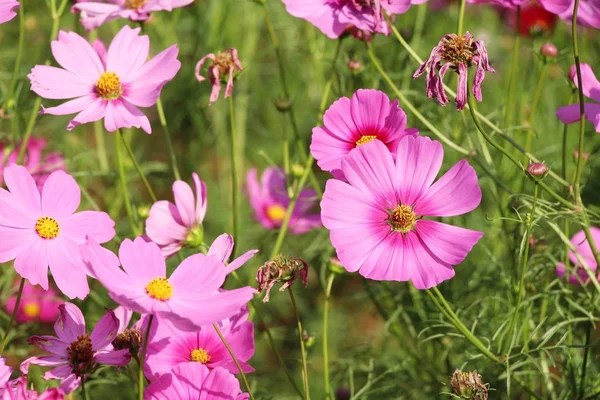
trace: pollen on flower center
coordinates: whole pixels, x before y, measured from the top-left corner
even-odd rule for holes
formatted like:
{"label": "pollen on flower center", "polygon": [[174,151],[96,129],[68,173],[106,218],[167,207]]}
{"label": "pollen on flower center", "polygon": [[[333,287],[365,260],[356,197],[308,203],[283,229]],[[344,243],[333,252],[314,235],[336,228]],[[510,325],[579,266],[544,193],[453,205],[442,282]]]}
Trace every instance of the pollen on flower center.
{"label": "pollen on flower center", "polygon": [[59,235],[60,229],[58,222],[55,219],[45,216],[38,219],[35,226],[35,231],[41,238],[46,239],[54,239]]}
{"label": "pollen on flower center", "polygon": [[123,91],[119,77],[113,72],[104,72],[96,83],[95,87],[96,89],[96,93],[102,98],[108,100],[112,100],[116,99],[120,97]]}
{"label": "pollen on flower center", "polygon": [[417,219],[415,214],[411,206],[405,205],[400,205],[395,208],[392,211],[389,218],[389,222],[393,230],[401,232],[406,233],[414,228]]}
{"label": "pollen on flower center", "polygon": [[272,221],[276,222],[280,222],[284,220],[286,213],[286,209],[282,206],[278,204],[272,204],[274,205],[270,205],[267,209],[267,215]]}
{"label": "pollen on flower center", "polygon": [[205,364],[211,361],[211,358],[207,351],[202,348],[198,348],[200,349],[196,349],[191,352],[190,357],[191,361],[198,362]]}
{"label": "pollen on flower center", "polygon": [[89,334],[77,336],[77,340],[73,341],[67,349],[68,358],[70,363],[74,368],[75,374],[80,374],[84,372],[86,368],[90,366],[93,362],[93,348],[91,339]]}
{"label": "pollen on flower center", "polygon": [[357,147],[377,139],[377,136],[375,135],[363,135],[360,139],[355,142]]}
{"label": "pollen on flower center", "polygon": [[167,300],[171,298],[173,293],[173,286],[169,282],[167,278],[163,277],[159,277],[151,280],[147,285],[145,289],[148,295],[155,299],[163,301]]}
{"label": "pollen on flower center", "polygon": [[27,302],[23,307],[23,312],[27,317],[31,318],[35,318],[39,316],[41,309],[38,303],[32,302]]}
{"label": "pollen on flower center", "polygon": [[470,65],[475,54],[472,37],[464,35],[457,35],[454,37],[449,38],[443,46],[441,51],[443,59],[448,62],[454,63],[455,65],[462,64]]}
{"label": "pollen on flower center", "polygon": [[146,3],[147,0],[125,0],[124,5],[125,8],[128,9],[137,9],[139,8]]}

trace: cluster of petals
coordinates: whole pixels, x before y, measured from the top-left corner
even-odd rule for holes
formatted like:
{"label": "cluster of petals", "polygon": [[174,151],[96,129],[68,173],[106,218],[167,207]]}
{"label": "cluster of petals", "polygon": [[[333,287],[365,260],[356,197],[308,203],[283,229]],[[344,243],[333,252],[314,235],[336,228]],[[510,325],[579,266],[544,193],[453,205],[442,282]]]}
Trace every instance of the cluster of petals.
{"label": "cluster of petals", "polygon": [[[577,23],[584,26],[600,29],[600,1],[596,0],[580,0],[577,13]],[[538,0],[544,8],[550,12],[556,15],[563,20],[569,23],[572,21],[574,8],[576,1],[574,0]]]}
{"label": "cluster of petals", "polygon": [[11,368],[7,366],[4,359],[0,357],[0,399],[5,400],[63,400],[65,396],[64,392],[59,388],[51,388],[40,394],[35,391],[28,388],[27,379],[26,375],[10,381],[10,376],[12,372]]}
{"label": "cluster of petals", "polygon": [[[38,286],[31,285],[30,283],[25,283],[22,294],[21,300],[16,315],[16,321],[20,323],[32,322],[51,323],[55,321],[59,313],[59,306],[64,303],[58,296],[55,290],[51,287],[45,290]],[[16,294],[7,299],[5,309],[8,314],[12,314],[16,304]],[[15,289],[19,286],[16,284]]]}
{"label": "cluster of petals", "polygon": [[398,105],[398,101],[391,102],[386,94],[378,90],[361,89],[354,93],[351,99],[343,97],[334,102],[325,113],[323,118],[324,126],[313,128],[312,140],[310,150],[318,165],[322,170],[331,172],[336,178],[342,178],[341,165],[343,158],[353,149],[372,140],[378,140],[385,144],[394,155],[400,140],[408,135],[414,136],[418,134],[418,130],[414,128],[406,128],[407,118],[405,113]]}
{"label": "cluster of petals", "polygon": [[[571,243],[574,247],[575,251],[569,250],[568,255],[571,265],[567,267],[563,262],[559,262],[556,267],[556,272],[559,277],[564,277],[568,272],[568,279],[570,283],[576,285],[589,282],[590,276],[581,261],[594,273],[597,271],[597,264],[589,243],[583,230],[581,230],[574,235],[571,239]],[[600,243],[600,229],[595,227],[590,227],[590,229],[594,243]]]}
{"label": "cluster of petals", "polygon": [[0,0],[0,24],[4,23],[13,19],[16,15],[15,9],[19,7],[20,3],[15,0]]}
{"label": "cluster of petals", "polygon": [[[583,95],[596,102],[588,102],[584,104],[584,117],[593,124],[596,132],[600,133],[600,83],[596,77],[590,65],[582,62],[581,67],[581,71],[583,86]],[[556,115],[564,124],[570,124],[581,120],[580,107],[580,103],[569,105],[558,108]],[[570,68],[569,77],[577,87],[579,87],[575,64]]]}
{"label": "cluster of petals", "polygon": [[[330,38],[334,39],[340,37],[349,28],[355,28],[364,31],[389,35],[390,28],[385,20],[384,13],[391,15],[404,14],[411,6],[411,0],[287,0],[283,0],[287,11],[293,16],[307,20]],[[417,5],[423,1],[414,1]]]}
{"label": "cluster of petals", "polygon": [[43,289],[48,290],[48,267],[60,292],[71,298],[85,298],[89,292],[86,268],[79,251],[79,246],[85,243],[87,237],[102,244],[109,241],[115,236],[114,223],[106,212],[92,211],[76,212],[81,200],[81,191],[74,178],[63,171],[55,171],[48,178],[40,192],[33,177],[25,167],[16,164],[12,164],[4,169],[4,180],[8,190],[0,188],[0,264],[14,259],[14,268],[20,276],[27,279],[31,284],[40,285]]}
{"label": "cluster of petals", "polygon": [[475,171],[465,159],[459,162],[434,183],[443,161],[443,149],[441,144],[426,137],[414,137],[408,136],[400,142],[395,159],[384,144],[379,141],[372,141],[353,150],[342,162],[342,169],[347,182],[339,180],[328,180],[321,204],[323,225],[330,230],[330,238],[341,264],[350,272],[358,272],[366,278],[380,280],[411,281],[417,289],[430,288],[454,276],[453,266],[460,264],[484,233],[422,218],[457,216],[471,211],[479,205],[482,196]]}
{"label": "cluster of petals", "polygon": [[194,0],[107,0],[103,1],[83,0],[78,0],[76,4],[71,8],[74,12],[80,12],[81,22],[86,30],[93,30],[106,23],[121,18],[127,19],[137,22],[142,22],[148,20],[152,12],[165,11],[171,11],[175,8],[183,7],[193,3]]}
{"label": "cluster of petals", "polygon": [[[256,169],[249,170],[247,177],[247,188],[250,204],[254,211],[255,218],[265,229],[275,229],[281,227],[290,201],[287,192],[285,174],[282,169],[270,167],[265,169],[259,183]],[[299,195],[288,225],[290,233],[299,234],[304,233],[321,226],[319,214],[314,212],[318,197],[315,191],[311,189],[303,189]]]}
{"label": "cluster of petals", "polygon": [[227,81],[224,97],[227,98],[233,93],[234,71],[242,71],[243,68],[236,49],[231,47],[225,51],[217,54],[210,53],[199,60],[195,68],[195,77],[199,82],[203,82],[206,78],[201,75],[201,69],[207,60],[212,60],[212,64],[208,67],[208,78],[212,85],[211,96],[210,94],[209,105],[218,100],[221,88],[221,79]]}
{"label": "cluster of petals", "polygon": [[80,386],[82,377],[86,376],[93,371],[99,365],[122,366],[127,364],[131,357],[128,350],[114,350],[111,344],[117,334],[119,322],[113,311],[109,310],[98,322],[91,333],[86,332],[85,319],[80,309],[72,303],[65,303],[59,307],[60,314],[54,326],[56,336],[34,336],[29,339],[30,343],[51,354],[46,356],[32,357],[24,361],[20,368],[23,373],[27,373],[30,364],[54,368],[44,374],[46,380],[57,379],[61,380],[60,388],[66,393],[70,393]]}
{"label": "cluster of petals", "polygon": [[107,50],[101,42],[97,41],[93,46],[75,32],[59,32],[58,40],[52,42],[52,54],[62,68],[43,65],[36,65],[28,76],[31,82],[31,90],[45,99],[72,99],[56,107],[42,108],[41,114],[66,115],[78,113],[68,124],[67,130],[71,130],[78,125],[103,119],[105,128],[112,132],[120,128],[140,128],[151,134],[151,126],[149,120],[138,107],[149,107],[155,104],[164,85],[174,77],[182,64],[177,60],[178,49],[176,45],[171,46],[148,61],[150,41],[147,35],[140,35],[140,28],[132,29],[125,25],[117,34]]}

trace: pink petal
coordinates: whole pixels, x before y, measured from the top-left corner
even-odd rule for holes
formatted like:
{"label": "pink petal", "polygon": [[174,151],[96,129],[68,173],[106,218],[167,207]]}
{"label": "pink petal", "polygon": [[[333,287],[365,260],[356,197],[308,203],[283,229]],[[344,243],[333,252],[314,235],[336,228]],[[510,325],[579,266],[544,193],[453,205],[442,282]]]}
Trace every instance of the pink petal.
{"label": "pink petal", "polygon": [[67,364],[68,365],[63,365],[46,372],[43,376],[45,380],[60,379],[64,379],[71,375],[73,372],[73,367]]}
{"label": "pink petal", "polygon": [[173,243],[180,243],[185,240],[187,233],[187,228],[182,225],[180,216],[176,206],[168,201],[158,201],[152,205],[146,224],[146,233],[150,239],[161,246],[167,245]]}
{"label": "pink petal", "polygon": [[406,268],[410,269],[411,273],[411,281],[417,289],[427,289],[435,286],[444,281],[453,277],[455,273],[453,268],[449,265],[434,257],[420,240],[415,232],[410,231],[404,236],[405,242],[404,264]]}
{"label": "pink petal", "polygon": [[99,363],[105,365],[117,366],[118,367],[128,364],[131,359],[131,355],[129,349],[121,349],[123,350],[109,351],[105,351],[99,352],[95,354],[94,359]]}
{"label": "pink petal", "polygon": [[330,135],[339,140],[354,144],[361,136],[359,129],[356,125],[352,117],[352,104],[350,99],[346,97],[342,97],[334,102],[328,109],[323,116],[323,120],[326,132]]}
{"label": "pink petal", "polygon": [[67,358],[67,349],[70,345],[70,343],[67,343],[55,337],[49,336],[33,336],[28,339],[29,343],[38,347],[44,351],[63,358]]}
{"label": "pink petal", "polygon": [[327,127],[314,127],[312,137],[310,148],[310,151],[320,168],[325,171],[341,170],[341,163],[343,158],[356,146],[355,141],[344,140],[330,133]]}
{"label": "pink petal", "polygon": [[124,100],[119,99],[117,100],[109,101],[107,104],[104,117],[104,125],[106,130],[113,132],[121,128],[130,128],[134,127],[142,129],[149,135],[152,131],[150,123],[148,119],[140,110],[130,103]]}
{"label": "pink petal", "polygon": [[71,343],[77,339],[77,336],[85,335],[85,322],[84,317],[79,308],[71,303],[67,302],[59,306],[59,317],[54,326],[55,331],[58,337],[64,342]]}
{"label": "pink petal", "polygon": [[42,194],[42,211],[43,215],[51,216],[57,219],[63,219],[68,217],[76,211],[80,203],[80,189],[74,178],[63,171],[58,170],[52,173],[45,182]]}
{"label": "pink petal", "polygon": [[153,242],[147,243],[140,236],[133,241],[127,239],[122,242],[119,251],[119,258],[126,273],[131,277],[143,282],[148,283],[153,279],[159,277],[166,277],[166,267],[165,260],[158,246]]}
{"label": "pink petal", "polygon": [[66,102],[58,106],[54,107],[42,107],[40,114],[44,115],[48,114],[53,115],[67,115],[71,114],[78,113],[90,107],[97,101],[97,97],[90,95],[83,96]]}
{"label": "pink petal", "polygon": [[206,256],[202,254],[196,254],[186,258],[177,268],[173,273],[169,279],[170,282],[178,292],[186,295],[189,293],[210,293],[215,291],[223,285],[226,276],[224,264],[215,256]]}
{"label": "pink petal", "polygon": [[192,180],[193,178],[195,188],[196,204],[195,213],[196,211],[196,219],[200,224],[204,219],[206,214],[207,206],[207,187],[205,182],[201,181],[197,173],[193,172],[192,175]]}
{"label": "pink petal", "polygon": [[114,222],[106,212],[93,211],[84,211],[73,214],[64,221],[61,221],[61,230],[73,240],[81,243],[85,242],[86,238],[90,238],[99,243],[105,243],[111,240],[115,235]]}
{"label": "pink petal", "polygon": [[108,103],[107,101],[99,98],[95,100],[95,102],[88,106],[71,120],[67,126],[67,130],[69,131],[73,129],[78,125],[99,120],[105,116],[106,111]]}
{"label": "pink petal", "polygon": [[47,99],[68,99],[90,95],[94,90],[94,83],[88,80],[83,77],[63,69],[44,65],[36,65],[28,76],[31,82],[31,90],[40,96]]}
{"label": "pink petal", "polygon": [[102,350],[114,340],[117,335],[119,327],[119,321],[118,319],[112,310],[107,310],[107,312],[98,322],[91,333],[90,338],[92,342],[92,349],[95,351]]}
{"label": "pink petal", "polygon": [[356,126],[362,135],[376,135],[382,131],[385,125],[386,119],[390,111],[390,101],[387,95],[379,90],[365,89],[360,89],[352,95],[351,104],[351,116]]}
{"label": "pink petal", "polygon": [[242,266],[248,261],[257,253],[258,253],[258,250],[254,249],[255,250],[250,250],[243,254],[239,257],[234,260],[230,263],[226,265],[226,273],[229,274]]}
{"label": "pink petal", "polygon": [[225,233],[220,235],[214,240],[209,249],[206,256],[216,256],[221,262],[226,263],[231,255],[234,245],[234,241],[232,236]]}
{"label": "pink petal", "polygon": [[25,376],[28,372],[29,366],[31,364],[47,367],[53,367],[65,364],[67,362],[64,358],[52,355],[53,356],[48,356],[32,357],[27,359],[20,364],[20,370]]}
{"label": "pink petal", "polygon": [[58,389],[62,390],[65,394],[68,394],[72,392],[78,388],[81,384],[81,378],[77,377],[75,374],[71,374],[61,382],[61,384]]}
{"label": "pink petal", "polygon": [[[215,398],[233,398],[241,392],[239,381],[230,373],[224,369],[220,368],[217,368],[210,371],[203,383],[201,393],[199,399],[204,398],[209,399],[213,393],[217,392]],[[186,376],[191,376],[191,374]]]}
{"label": "pink petal", "polygon": [[22,205],[21,207],[37,218],[41,217],[41,200],[40,193],[34,179],[24,166],[13,164],[4,169],[4,180],[6,185],[15,201]]}
{"label": "pink petal", "polygon": [[362,265],[359,271],[361,275],[367,278],[377,280],[384,280],[407,281],[411,278],[411,269],[405,265],[405,243],[403,235],[398,232],[393,232],[388,234],[385,238],[373,251],[369,252],[367,258]]}
{"label": "pink petal", "polygon": [[36,238],[36,240],[32,240],[28,251],[19,254],[15,260],[14,267],[17,273],[22,277],[28,280],[33,285],[39,284],[43,288],[47,290],[48,288],[48,273],[49,257],[46,243],[40,238]]}
{"label": "pink petal", "polygon": [[48,244],[48,252],[49,266],[53,276],[54,280],[61,292],[71,299],[76,298],[84,299],[89,293],[89,286],[87,280],[86,269],[78,251],[78,244],[63,239],[59,242]]}
{"label": "pink petal", "polygon": [[136,75],[138,71],[146,61],[149,53],[149,38],[145,35],[139,36],[140,28],[133,29],[126,25],[116,34],[107,51],[106,71],[115,72],[120,79],[122,83],[130,82],[129,78]]}
{"label": "pink petal", "polygon": [[113,310],[113,311],[119,322],[118,332],[120,333],[121,332],[127,328],[133,316],[133,311],[125,307],[119,306]]}
{"label": "pink petal", "polygon": [[421,240],[430,251],[436,257],[443,262],[450,265],[459,265],[483,235],[483,232],[479,232],[434,221],[424,220],[419,220],[416,225],[417,234]]}
{"label": "pink petal", "polygon": [[[177,59],[179,50],[177,45],[173,45],[158,54],[135,71],[126,82],[147,82],[149,86],[158,86],[162,87],[165,83],[173,79],[177,73],[181,66],[181,64]],[[149,90],[147,86],[145,90]]]}
{"label": "pink petal", "polygon": [[85,79],[87,83],[95,84],[100,77],[104,72],[104,68],[98,54],[86,40],[74,32],[68,32],[60,31],[58,35],[58,40],[51,43],[52,51],[54,57],[59,64],[65,69]]}
{"label": "pink petal", "polygon": [[30,229],[8,228],[0,225],[0,236],[3,240],[0,240],[0,263],[4,263],[12,260],[24,252],[29,251],[34,241],[40,238]]}
{"label": "pink petal", "polygon": [[[581,72],[583,84],[583,92],[586,97],[591,98],[599,102],[600,102],[600,83],[596,77],[590,65],[586,63],[581,63]],[[571,68],[569,75],[571,76],[574,83],[576,87],[579,87],[576,73],[575,64]]]}
{"label": "pink petal", "polygon": [[191,228],[196,225],[196,221],[195,217],[196,213],[194,195],[190,186],[186,183],[182,181],[177,181],[173,183],[173,190],[175,201],[181,220],[186,227]]}

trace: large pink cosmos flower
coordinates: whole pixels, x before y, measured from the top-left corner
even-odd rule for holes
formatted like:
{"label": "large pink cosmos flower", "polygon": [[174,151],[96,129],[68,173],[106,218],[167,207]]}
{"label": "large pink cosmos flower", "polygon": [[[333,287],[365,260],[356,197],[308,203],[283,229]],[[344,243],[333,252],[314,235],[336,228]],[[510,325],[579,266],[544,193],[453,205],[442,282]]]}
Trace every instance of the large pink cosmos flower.
{"label": "large pink cosmos flower", "polygon": [[[27,283],[25,283],[20,304],[16,316],[16,321],[20,323],[32,322],[51,323],[55,321],[59,314],[59,306],[64,303],[58,296],[55,290],[50,287],[47,291],[41,288]],[[5,307],[6,312],[10,314],[12,313],[16,304],[16,294],[7,299]]]}
{"label": "large pink cosmos flower", "polygon": [[[285,217],[286,211],[290,201],[287,193],[284,174],[282,170],[276,168],[268,167],[263,173],[260,184],[258,181],[257,170],[252,168],[248,173],[247,178],[247,187],[250,204],[254,211],[256,220],[266,229],[275,229],[280,228]],[[320,215],[312,212],[317,203],[317,195],[315,191],[311,189],[304,189],[300,194],[295,208],[289,223],[289,229],[291,233],[298,234],[304,233],[321,226]]]}
{"label": "large pink cosmos flower", "polygon": [[[574,235],[571,239],[572,246],[575,246],[576,252],[569,250],[568,255],[572,265],[568,268],[566,266],[563,262],[559,262],[556,267],[556,272],[559,277],[564,277],[566,274],[568,269],[569,274],[568,278],[570,283],[576,285],[588,282],[590,278],[585,268],[579,261],[577,255],[583,260],[590,270],[595,272],[597,269],[597,264],[588,241],[583,230],[581,230]],[[596,245],[600,245],[600,229],[595,227],[590,227],[591,234]]]}
{"label": "large pink cosmos flower", "polygon": [[175,204],[165,200],[159,201],[152,205],[146,224],[146,236],[160,247],[165,258],[177,252],[184,246],[197,247],[203,243],[204,233],[202,225],[207,209],[207,188],[205,183],[199,179],[198,174],[192,173],[195,189],[195,195],[190,185],[183,181],[175,181],[172,187]]}
{"label": "large pink cosmos flower", "polygon": [[87,237],[104,244],[115,236],[114,223],[106,213],[94,211],[75,212],[80,204],[80,189],[73,177],[62,171],[53,172],[48,178],[40,194],[33,178],[25,167],[13,164],[4,170],[4,179],[9,191],[0,188],[0,263],[15,260],[14,266],[17,273],[34,285],[39,284],[43,289],[48,290],[48,267],[60,291],[70,298],[85,298],[89,292],[85,266],[80,255],[79,246],[85,243]]}
{"label": "large pink cosmos flower", "polygon": [[[147,355],[146,376],[152,380],[165,373],[169,373],[177,364],[192,362],[202,363],[210,369],[222,367],[235,374],[239,372],[237,367],[227,349],[219,337],[212,324],[204,326],[193,332],[185,332],[180,330],[167,320],[158,318],[152,326],[148,346]],[[253,372],[254,370],[247,362],[254,354],[254,330],[253,323],[248,320],[248,311],[245,307],[240,313],[219,323],[220,330],[226,339],[245,373]]]}
{"label": "large pink cosmos flower", "polygon": [[248,287],[227,291],[219,290],[226,278],[227,271],[223,263],[215,256],[206,256],[202,254],[196,254],[186,258],[167,279],[165,259],[156,243],[146,242],[141,238],[136,238],[134,242],[126,238],[121,245],[118,258],[111,252],[90,241],[87,245],[81,247],[84,258],[99,281],[105,286],[113,300],[130,310],[144,314],[150,314],[170,320],[180,329],[194,331],[204,325],[213,323],[232,316],[253,297],[255,289]]}
{"label": "large pink cosmos flower", "polygon": [[[577,23],[582,25],[600,29],[600,0],[580,0],[577,15]],[[569,23],[572,21],[575,0],[539,0],[542,6],[548,11],[559,16],[563,20]]]}
{"label": "large pink cosmos flower", "polygon": [[81,22],[86,30],[92,30],[97,28],[103,24],[119,18],[123,18],[138,22],[147,21],[150,17],[151,12],[166,11],[171,11],[175,8],[183,7],[190,4],[195,0],[114,0],[98,1],[80,0],[72,7],[73,11],[81,11]]}
{"label": "large pink cosmos flower", "polygon": [[[584,112],[585,118],[593,124],[596,132],[600,133],[600,84],[589,64],[581,63],[581,70],[583,85],[583,92],[585,96],[596,101],[598,103],[585,103],[584,108]],[[561,107],[557,111],[556,116],[565,124],[570,124],[580,120],[580,105],[579,103]],[[576,71],[576,66],[574,65],[570,68],[569,77],[578,88],[579,86]]]}
{"label": "large pink cosmos flower", "polygon": [[369,90],[361,89],[354,93],[351,99],[343,97],[334,102],[325,113],[323,118],[324,127],[314,127],[310,149],[312,154],[320,168],[326,171],[333,172],[335,177],[341,177],[341,167],[342,159],[353,149],[372,140],[380,140],[395,154],[398,144],[402,138],[408,135],[418,135],[418,130],[414,128],[406,128],[407,117],[405,113],[398,105],[398,100],[391,103],[387,95],[379,90]]}
{"label": "large pink cosmos flower", "polygon": [[[65,170],[64,158],[60,152],[51,152],[43,155],[47,142],[44,138],[32,138],[28,141],[23,164],[35,179],[38,189],[42,190],[44,184],[49,175],[56,170]],[[2,183],[2,174],[5,166],[13,163],[17,163],[18,159],[18,154],[22,146],[22,142],[12,151],[5,158],[1,156],[5,149],[4,145],[0,142],[0,186]]]}
{"label": "large pink cosmos flower", "polygon": [[18,8],[20,4],[15,0],[0,0],[0,24],[11,20],[17,15],[14,9]]}
{"label": "large pink cosmos flower", "polygon": [[[120,128],[137,127],[151,134],[150,120],[136,107],[149,107],[155,104],[163,86],[173,78],[182,64],[177,60],[178,50],[177,45],[173,45],[148,61],[149,47],[149,37],[144,35],[140,36],[140,28],[133,29],[125,25],[114,38],[106,53],[105,62],[95,49],[83,38],[74,32],[59,32],[58,40],[52,42],[52,51],[56,60],[64,69],[41,65],[36,65],[28,76],[31,82],[31,90],[42,97],[49,99],[74,99],[56,107],[42,108],[42,114],[64,115],[79,113],[67,126],[67,130],[71,130],[78,125],[102,119],[107,130],[112,132]],[[102,46],[96,47],[101,50]]]}
{"label": "large pink cosmos flower", "polygon": [[177,365],[169,374],[163,375],[147,387],[144,396],[144,400],[170,400],[174,399],[187,400],[247,400],[250,396],[245,393],[241,393],[239,382],[233,375],[223,368],[217,368],[210,370],[204,365],[200,363],[186,363]]}
{"label": "large pink cosmos flower", "polygon": [[350,272],[357,272],[370,279],[381,280],[411,281],[417,289],[430,288],[454,276],[453,266],[460,264],[484,233],[425,219],[421,217],[444,217],[460,215],[469,212],[478,206],[482,196],[474,169],[464,160],[459,162],[433,184],[443,162],[443,148],[441,144],[426,137],[408,137],[400,141],[395,163],[391,154],[384,144],[379,141],[370,142],[352,151],[342,162],[342,170],[349,183],[337,180],[328,180],[321,205],[323,225],[330,230],[330,237],[342,265]]}
{"label": "large pink cosmos flower", "polygon": [[81,378],[86,376],[92,372],[100,365],[122,366],[127,364],[130,360],[129,350],[114,350],[111,344],[117,334],[119,322],[111,309],[100,319],[91,333],[87,333],[83,314],[77,306],[71,303],[66,303],[60,306],[60,315],[54,326],[57,337],[49,336],[32,336],[28,342],[52,354],[46,356],[32,357],[24,361],[21,366],[21,371],[26,374],[30,364],[54,368],[43,375],[45,380],[58,379],[62,380],[60,388],[68,394],[81,385]]}
{"label": "large pink cosmos flower", "polygon": [[390,29],[382,14],[386,12],[391,15],[405,13],[411,6],[411,0],[283,0],[287,10],[291,15],[307,20],[319,29],[330,38],[335,39],[342,35],[348,27],[354,27],[364,31],[382,33],[388,36]]}

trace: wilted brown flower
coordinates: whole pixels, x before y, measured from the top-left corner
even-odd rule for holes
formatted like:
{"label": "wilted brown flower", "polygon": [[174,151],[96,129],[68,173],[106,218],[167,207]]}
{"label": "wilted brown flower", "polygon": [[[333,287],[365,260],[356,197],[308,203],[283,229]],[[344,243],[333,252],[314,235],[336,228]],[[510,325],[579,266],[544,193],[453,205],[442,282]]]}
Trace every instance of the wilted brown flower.
{"label": "wilted brown flower", "polygon": [[476,370],[469,372],[463,372],[457,368],[451,377],[450,384],[452,388],[452,393],[457,396],[463,399],[478,400],[488,400],[488,390],[489,384],[483,384],[481,377]]}
{"label": "wilted brown flower", "polygon": [[112,343],[115,350],[129,349],[132,355],[137,355],[142,342],[142,337],[141,333],[139,329],[131,328],[133,329],[126,329],[119,333]]}
{"label": "wilted brown flower", "polygon": [[283,283],[280,289],[281,292],[292,285],[298,276],[300,277],[304,286],[307,287],[308,268],[308,264],[303,260],[297,257],[289,257],[278,255],[272,261],[268,261],[258,269],[256,279],[258,283],[258,293],[265,291],[267,292],[262,302],[269,302],[270,291],[276,283]]}

